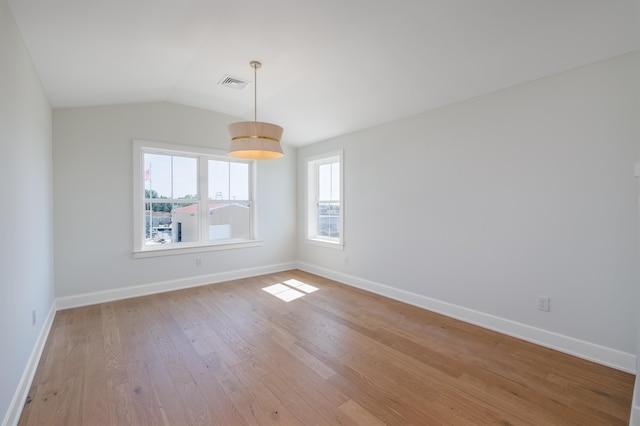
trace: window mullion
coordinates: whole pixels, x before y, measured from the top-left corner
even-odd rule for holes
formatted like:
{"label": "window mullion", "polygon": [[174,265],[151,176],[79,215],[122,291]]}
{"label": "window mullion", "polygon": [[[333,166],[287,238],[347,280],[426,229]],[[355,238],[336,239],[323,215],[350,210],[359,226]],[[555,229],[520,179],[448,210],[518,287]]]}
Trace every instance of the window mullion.
{"label": "window mullion", "polygon": [[208,157],[199,157],[198,166],[198,193],[200,217],[200,243],[207,243],[209,239],[209,201],[208,196],[209,192],[208,183]]}
{"label": "window mullion", "polygon": [[249,177],[248,184],[249,182],[248,201],[250,216],[250,236],[254,239],[258,237],[258,233],[259,231],[257,225],[258,222],[257,217],[257,211],[258,207],[257,200],[257,180],[256,167],[255,160],[249,164],[248,169]]}

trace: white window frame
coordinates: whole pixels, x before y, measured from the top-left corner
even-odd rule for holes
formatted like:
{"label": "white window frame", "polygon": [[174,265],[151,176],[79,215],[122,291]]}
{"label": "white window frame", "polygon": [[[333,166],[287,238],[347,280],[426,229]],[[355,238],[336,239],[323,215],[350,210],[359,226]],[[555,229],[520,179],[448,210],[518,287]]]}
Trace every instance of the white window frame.
{"label": "white window frame", "polygon": [[[305,239],[308,243],[331,248],[344,249],[344,208],[345,204],[344,189],[344,159],[343,150],[334,151],[310,157],[305,159],[306,171],[306,192],[305,215]],[[339,185],[340,195],[339,238],[332,238],[317,235],[317,218],[318,214],[317,210],[318,198],[318,169],[320,165],[336,162],[336,159],[339,163],[340,179]]]}
{"label": "white window frame", "polygon": [[[257,180],[255,160],[243,160],[229,157],[225,151],[206,148],[135,139],[133,145],[133,257],[138,258],[173,255],[259,246],[261,242],[258,238],[257,219],[256,184]],[[150,153],[194,157],[198,158],[198,197],[197,201],[200,212],[209,212],[208,185],[208,163],[209,159],[249,164],[250,231],[249,239],[223,240],[214,242],[210,241],[206,237],[208,230],[208,214],[200,214],[200,240],[196,242],[163,245],[145,246],[145,196],[145,180],[144,153]]]}

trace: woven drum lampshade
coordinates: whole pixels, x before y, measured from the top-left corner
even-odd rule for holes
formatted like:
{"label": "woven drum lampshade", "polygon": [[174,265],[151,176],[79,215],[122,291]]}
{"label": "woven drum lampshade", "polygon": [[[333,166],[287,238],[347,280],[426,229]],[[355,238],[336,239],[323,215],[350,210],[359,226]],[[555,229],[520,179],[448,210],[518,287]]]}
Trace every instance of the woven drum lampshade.
{"label": "woven drum lampshade", "polygon": [[277,125],[271,123],[254,121],[247,121],[243,122],[238,122],[228,125],[228,130],[231,140],[227,154],[233,157],[259,160],[264,159],[272,159],[279,158],[284,156],[281,146],[279,142],[283,132],[283,128]]}
{"label": "woven drum lampshade", "polygon": [[283,127],[270,123],[257,121],[257,69],[261,67],[261,63],[257,61],[251,61],[250,64],[254,71],[254,121],[250,121],[238,122],[228,125],[228,130],[231,140],[228,151],[228,155],[234,157],[254,160],[271,159],[280,158],[284,156],[280,143],[283,132]]}

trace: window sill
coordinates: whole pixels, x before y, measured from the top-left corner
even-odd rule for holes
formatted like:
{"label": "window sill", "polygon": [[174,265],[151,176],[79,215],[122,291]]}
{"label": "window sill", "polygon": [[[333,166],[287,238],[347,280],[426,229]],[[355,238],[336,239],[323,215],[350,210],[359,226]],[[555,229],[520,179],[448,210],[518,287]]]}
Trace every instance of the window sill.
{"label": "window sill", "polygon": [[309,244],[328,248],[342,250],[344,249],[344,244],[341,242],[334,242],[326,240],[319,239],[313,238],[305,238],[305,242]]}
{"label": "window sill", "polygon": [[262,244],[262,240],[250,240],[252,241],[233,242],[217,244],[174,247],[148,248],[141,250],[133,251],[132,255],[134,259],[178,255],[196,253],[215,251],[236,249],[243,248],[256,247]]}

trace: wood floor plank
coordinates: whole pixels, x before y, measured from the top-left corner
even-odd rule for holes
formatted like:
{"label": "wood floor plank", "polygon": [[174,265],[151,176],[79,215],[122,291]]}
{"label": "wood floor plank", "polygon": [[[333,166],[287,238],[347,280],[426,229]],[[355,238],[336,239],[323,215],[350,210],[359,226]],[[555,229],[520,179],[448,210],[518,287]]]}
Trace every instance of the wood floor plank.
{"label": "wood floor plank", "polygon": [[102,315],[103,333],[102,331],[104,349],[105,367],[112,380],[116,374],[125,377],[126,373],[124,367],[124,362],[120,338],[120,331],[117,323],[115,309],[113,303],[107,303],[102,306]]}
{"label": "wood floor plank", "polygon": [[[300,270],[295,270],[57,312],[32,383],[19,425],[294,425],[475,425],[479,424],[516,425],[624,425],[628,424],[635,376],[357,289]],[[275,284],[316,290],[288,303],[263,290]]]}
{"label": "wood floor plank", "polygon": [[275,325],[269,331],[269,337],[279,344],[284,349],[321,377],[327,379],[336,373],[336,372],[298,345],[296,336],[288,332],[282,328]]}
{"label": "wood floor plank", "polygon": [[155,360],[146,364],[151,388],[156,402],[163,419],[163,424],[167,425],[192,424],[188,421],[189,417],[184,406],[181,401],[180,396],[163,362],[159,360]]}
{"label": "wood floor plank", "polygon": [[204,426],[206,425],[217,426],[217,425],[224,426],[216,420],[208,405],[206,397],[201,392],[195,383],[196,382],[189,382],[184,384],[177,386],[178,394],[188,416],[185,423]]}
{"label": "wood floor plank", "polygon": [[[499,388],[502,393],[509,395],[509,400],[519,404],[525,403],[530,413],[542,412],[549,413],[553,413],[558,423],[564,419],[569,419],[576,424],[587,424],[596,417],[582,409],[576,409],[577,407],[568,401],[563,399],[561,393],[550,391],[551,392],[540,391],[543,387],[538,383],[522,381],[514,381],[500,374],[482,369],[475,369],[465,374],[473,375],[473,380],[485,383],[490,383],[492,387]],[[553,386],[546,386],[545,389],[553,388]],[[466,381],[463,377],[460,382]]]}
{"label": "wood floor plank", "polygon": [[330,383],[377,418],[381,419],[384,423],[396,425],[412,424],[434,424],[434,419],[425,412],[423,412],[424,406],[418,407],[405,404],[397,395],[376,383],[369,381],[368,377],[361,374],[352,368],[346,366],[338,373],[328,380]]}
{"label": "wood floor plank", "polygon": [[569,379],[552,374],[547,377],[547,381],[549,388],[557,384],[563,392],[563,396],[562,400],[568,399],[567,404],[593,418],[599,418],[608,424],[623,423],[627,420],[627,415],[619,410],[619,406],[626,403],[628,396],[618,390],[593,384],[587,386],[583,385],[578,386]]}
{"label": "wood floor plank", "polygon": [[273,424],[272,416],[277,416],[282,413],[281,402],[274,396],[272,392],[261,383],[257,383],[255,386],[247,387],[242,387],[232,392],[230,397],[234,405],[248,425],[258,424],[256,425]]}
{"label": "wood floor plank", "polygon": [[226,425],[241,425],[243,423],[237,409],[233,404],[230,398],[211,371],[204,360],[199,356],[193,346],[187,345],[179,345],[177,349],[190,373],[193,378],[193,382],[204,397],[212,415],[217,424]]}
{"label": "wood floor plank", "polygon": [[262,378],[262,382],[291,412],[299,420],[299,424],[309,425],[328,426],[334,424],[342,424],[351,425],[347,422],[333,421],[326,419],[317,411],[297,392],[289,386],[287,382],[276,373],[270,373]]}
{"label": "wood floor plank", "polygon": [[56,400],[57,387],[60,384],[53,380],[39,385],[33,395],[33,400],[30,404],[31,408],[28,414],[28,418],[20,419],[20,424],[33,425],[42,425],[55,424]]}
{"label": "wood floor plank", "polygon": [[468,425],[468,426],[487,425],[519,425],[528,424],[535,425],[534,423],[528,422],[522,418],[513,415],[506,411],[498,411],[488,408],[483,402],[475,400],[466,395],[446,391],[440,394],[436,400],[430,404],[429,409],[430,413],[435,419],[437,424]]}
{"label": "wood floor plank", "polygon": [[188,369],[169,335],[165,333],[159,333],[156,337],[155,343],[160,357],[164,363],[173,382],[176,387],[193,382],[193,379]]}
{"label": "wood floor plank", "polygon": [[247,386],[240,377],[237,376],[229,369],[235,366],[228,367],[221,365],[216,369],[211,369],[212,373],[220,385],[225,391],[228,395],[229,394],[245,386]]}
{"label": "wood floor plank", "polygon": [[131,392],[129,392],[130,386],[127,379],[121,380],[120,378],[116,378],[113,382],[109,378],[106,391],[109,403],[109,424],[114,426],[119,425],[132,425],[137,424],[133,404]]}
{"label": "wood floor plank", "polygon": [[146,363],[147,362],[139,361],[127,365],[128,384],[131,390],[130,395],[136,424],[145,425],[159,425],[164,424],[165,420],[163,411],[158,403],[150,375]]}
{"label": "wood floor plank", "polygon": [[[82,424],[109,424],[109,402],[106,390],[108,385],[109,374],[107,373],[103,339],[93,339],[88,343],[87,350],[87,359],[83,379],[84,388],[82,394]],[[101,324],[102,320],[98,318]]]}
{"label": "wood floor plank", "polygon": [[64,419],[64,424],[80,424],[82,413],[81,397],[83,390],[83,381],[82,376],[77,375],[73,375],[57,386],[57,396],[55,416],[49,424],[53,424],[60,421],[60,419]]}
{"label": "wood floor plank", "polygon": [[357,424],[362,425],[377,426],[381,426],[385,424],[382,421],[376,417],[353,400],[349,399],[338,407],[340,411],[341,411]]}

